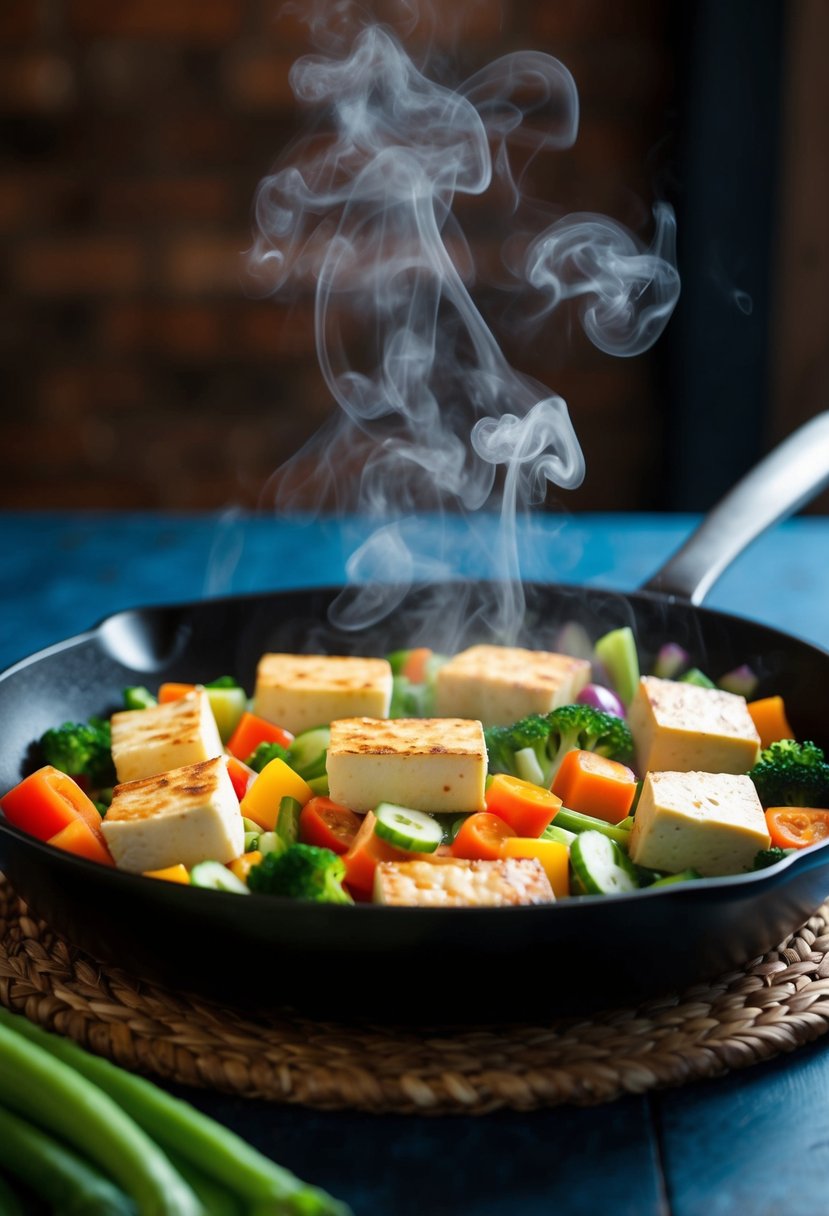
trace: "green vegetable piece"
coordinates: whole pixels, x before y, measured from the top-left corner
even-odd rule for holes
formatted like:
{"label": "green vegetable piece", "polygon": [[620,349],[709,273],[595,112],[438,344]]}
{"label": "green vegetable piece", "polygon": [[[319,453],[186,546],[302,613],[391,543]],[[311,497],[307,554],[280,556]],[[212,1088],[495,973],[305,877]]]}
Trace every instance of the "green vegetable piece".
{"label": "green vegetable piece", "polygon": [[221,685],[206,685],[205,687],[210,705],[219,733],[222,742],[227,744],[247,707],[247,697],[244,689],[236,686]]}
{"label": "green vegetable piece", "polygon": [[442,843],[443,831],[440,823],[432,816],[427,813],[385,802],[379,804],[375,809],[375,834],[394,846],[409,851],[431,853]]}
{"label": "green vegetable piece", "polygon": [[217,678],[203,685],[207,690],[216,689],[238,689],[241,687],[236,679],[228,674]]}
{"label": "green vegetable piece", "polygon": [[282,759],[285,763],[289,762],[288,749],[277,743],[262,742],[258,746],[245,762],[248,767],[259,773],[274,759]]}
{"label": "green vegetable piece", "polygon": [[716,688],[715,683],[704,673],[699,668],[691,667],[679,677],[679,682],[686,683],[705,688]]}
{"label": "green vegetable piece", "polygon": [[49,764],[72,776],[85,776],[93,788],[111,787],[115,784],[116,776],[111,754],[111,736],[109,722],[93,717],[88,723],[77,723],[67,722],[58,727],[47,730],[40,738],[40,749],[45,763]]}
{"label": "green vegetable piece", "polygon": [[573,704],[560,707],[545,715],[533,714],[509,726],[493,726],[485,729],[489,773],[501,772],[531,780],[538,784],[550,787],[565,755],[572,749],[588,750],[624,763],[633,755],[633,742],[630,729],[625,720],[617,716],[584,704]]}
{"label": "green vegetable piece", "polygon": [[590,830],[579,834],[570,849],[570,860],[573,871],[588,894],[619,894],[638,890],[640,886],[635,866],[619,846],[605,834]]}
{"label": "green vegetable piece", "polygon": [[287,796],[281,799],[279,810],[277,814],[275,827],[276,833],[284,848],[288,848],[297,842],[299,837],[299,824],[302,805],[294,798]]}
{"label": "green vegetable piece", "polygon": [[195,886],[207,889],[217,890],[240,894],[249,894],[248,889],[244,882],[223,864],[214,860],[206,860],[194,866],[190,872],[190,883]]}
{"label": "green vegetable piece", "polygon": [[541,838],[564,844],[569,847],[576,838],[576,833],[567,830],[553,822],[547,826],[542,834]]}
{"label": "green vegetable piece", "polygon": [[400,649],[386,655],[385,657],[391,668],[393,677],[401,674],[410,653],[410,649]]}
{"label": "green vegetable piece", "polygon": [[798,850],[793,848],[784,849],[778,846],[774,846],[767,849],[758,851],[754,859],[752,869],[755,871],[767,868],[777,863]]}
{"label": "green vegetable piece", "polygon": [[283,852],[266,854],[258,865],[251,868],[248,875],[248,886],[253,892],[313,901],[349,904],[353,901],[341,885],[345,874],[345,865],[341,857],[330,850],[304,844],[295,844]]}
{"label": "green vegetable piece", "polygon": [[392,692],[389,713],[389,718],[412,718],[431,717],[434,713],[434,685],[428,682],[416,683],[401,675],[393,675]]}
{"label": "green vegetable piece", "polygon": [[663,876],[656,879],[650,885],[655,888],[659,888],[685,882],[698,880],[703,877],[695,868],[688,868],[678,873]]}
{"label": "green vegetable piece", "polygon": [[55,1057],[31,1031],[38,1030],[32,1024],[0,1007],[0,1091],[7,1106],[60,1136],[102,1168],[136,1201],[139,1211],[161,1216],[205,1216],[204,1210],[192,1190],[170,1164],[153,1139],[108,1095],[80,1075],[73,1065]]}
{"label": "green vegetable piece", "polygon": [[158,705],[157,699],[145,686],[129,686],[124,688],[123,693],[124,707],[128,710],[136,710],[149,708]]}
{"label": "green vegetable piece", "polygon": [[626,849],[630,838],[630,831],[597,818],[574,811],[563,806],[557,811],[551,826],[579,835],[586,831],[594,831],[606,836],[617,844]]}
{"label": "green vegetable piece", "polygon": [[[0,1024],[11,1027],[57,1059],[49,1060],[53,1067],[61,1061],[80,1074],[106,1093],[138,1125],[135,1129],[143,1142],[142,1128],[151,1135],[156,1145],[190,1162],[242,1199],[252,1210],[252,1216],[350,1216],[349,1208],[323,1191],[310,1186],[264,1156],[236,1134],[150,1082],[84,1050],[70,1040],[51,1034],[0,1007]],[[202,1216],[211,1216],[200,1207],[183,1206],[177,1210],[162,1206],[150,1210],[168,1216],[187,1216],[195,1210]]]}
{"label": "green vegetable piece", "polygon": [[313,794],[317,796],[329,796],[330,791],[327,773],[325,775],[308,780],[307,783]]}
{"label": "green vegetable piece", "polygon": [[777,806],[829,807],[829,765],[826,761],[823,750],[811,741],[782,740],[773,743],[761,752],[758,762],[748,773],[754,784],[763,807]]}
{"label": "green vegetable piece", "polygon": [[288,749],[287,764],[307,782],[326,775],[326,767],[327,751],[330,744],[330,729],[326,725],[300,733],[295,738]]}
{"label": "green vegetable piece", "polygon": [[258,848],[263,855],[284,852],[285,848],[284,843],[274,830],[260,833]]}
{"label": "green vegetable piece", "polygon": [[595,643],[595,653],[612,679],[616,692],[626,706],[630,704],[638,686],[640,677],[640,665],[634,635],[629,625],[607,633]]}
{"label": "green vegetable piece", "polygon": [[[0,1105],[0,1168],[24,1182],[37,1194],[65,1216],[135,1216],[136,1209],[129,1197],[83,1158],[33,1124]],[[0,1197],[0,1211],[7,1211]]]}
{"label": "green vegetable piece", "polygon": [[172,1163],[197,1196],[209,1216],[248,1216],[241,1199],[201,1170],[191,1162],[174,1152],[167,1152]]}

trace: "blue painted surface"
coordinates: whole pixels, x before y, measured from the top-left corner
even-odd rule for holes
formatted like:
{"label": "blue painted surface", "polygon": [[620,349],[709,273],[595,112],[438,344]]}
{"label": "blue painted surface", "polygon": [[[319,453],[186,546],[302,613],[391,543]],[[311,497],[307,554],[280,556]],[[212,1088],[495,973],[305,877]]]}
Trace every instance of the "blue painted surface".
{"label": "blue painted surface", "polygon": [[[303,1111],[197,1091],[186,1095],[289,1167],[352,1203],[357,1216],[549,1216],[784,1216],[811,1216],[829,1210],[829,1050],[820,1042],[789,1057],[712,1082],[588,1109],[563,1108],[524,1115],[504,1112],[480,1118],[388,1118]],[[0,520],[0,666],[77,631],[120,608],[216,595],[341,581],[354,542],[367,534],[359,522],[280,523],[263,517],[7,513]],[[724,576],[707,603],[775,626],[829,647],[829,519],[792,520],[757,542]],[[522,571],[527,578],[632,588],[648,577],[686,537],[694,521],[689,517],[580,516],[570,519],[543,517],[521,535]],[[493,520],[479,519],[470,535],[456,521],[440,534],[433,520],[420,523],[418,541],[430,560],[465,575],[492,574],[491,553],[496,536]]]}

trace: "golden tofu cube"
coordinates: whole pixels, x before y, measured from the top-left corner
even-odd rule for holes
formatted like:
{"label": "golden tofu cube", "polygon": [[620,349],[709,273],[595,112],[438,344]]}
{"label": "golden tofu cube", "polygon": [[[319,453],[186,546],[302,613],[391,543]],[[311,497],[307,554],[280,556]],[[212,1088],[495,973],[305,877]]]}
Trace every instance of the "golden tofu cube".
{"label": "golden tofu cube", "polygon": [[648,676],[641,678],[628,713],[628,721],[635,743],[636,763],[640,776],[649,771],[699,771],[744,774],[755,764],[759,756],[760,740],[743,697],[720,690]]}
{"label": "golden tofu cube", "polygon": [[483,730],[480,721],[452,719],[392,719],[380,720],[361,717],[333,721],[326,765],[332,800],[357,811],[373,810],[380,802],[388,802],[428,812],[469,812],[483,809],[487,763]]}
{"label": "golden tofu cube", "polygon": [[258,664],[252,709],[256,714],[295,734],[330,723],[333,719],[354,716],[383,718],[388,715],[392,691],[392,670],[386,659],[342,656],[300,655],[269,653],[262,656]]}
{"label": "golden tofu cube", "polygon": [[180,863],[189,869],[201,861],[210,860],[226,863],[244,852],[244,828],[238,800],[229,776],[225,757],[220,757],[116,786],[111,804],[100,825],[117,867],[134,873],[161,870]]}
{"label": "golden tofu cube", "polygon": [[652,772],[645,778],[629,842],[629,855],[636,864],[675,874],[691,867],[704,876],[735,874],[751,869],[756,853],[769,847],[770,839],[763,810],[751,779],[744,775],[698,772]]}
{"label": "golden tofu cube", "polygon": [[130,782],[222,755],[223,747],[207,693],[204,689],[197,689],[176,700],[145,709],[116,712],[111,719],[112,753],[119,783]]}
{"label": "golden tofu cube", "polygon": [[507,725],[533,713],[546,713],[562,705],[573,703],[590,678],[591,664],[586,660],[554,653],[493,645],[476,645],[454,656],[439,669],[436,680],[436,712],[443,717],[479,718],[484,725]]}

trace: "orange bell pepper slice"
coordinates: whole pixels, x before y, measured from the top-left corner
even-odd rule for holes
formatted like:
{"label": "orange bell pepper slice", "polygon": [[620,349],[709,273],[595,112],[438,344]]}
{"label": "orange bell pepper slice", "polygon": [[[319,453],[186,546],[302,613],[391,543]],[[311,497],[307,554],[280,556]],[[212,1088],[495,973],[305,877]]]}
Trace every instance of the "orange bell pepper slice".
{"label": "orange bell pepper slice", "polygon": [[485,801],[487,811],[504,819],[520,837],[539,837],[553,819],[562,804],[562,799],[547,789],[525,780],[506,774],[498,774],[493,777],[486,790]]}
{"label": "orange bell pepper slice", "polygon": [[829,839],[829,809],[818,808],[774,807],[766,810],[765,815],[772,845],[782,848],[804,848]]}
{"label": "orange bell pepper slice", "polygon": [[256,715],[245,711],[226,745],[228,751],[242,761],[247,761],[261,743],[276,743],[287,749],[293,741],[294,734]]}
{"label": "orange bell pepper slice", "polygon": [[143,872],[143,876],[185,885],[190,885],[190,875],[183,863],[176,863],[174,865],[155,870]]}
{"label": "orange bell pepper slice", "polygon": [[632,770],[625,765],[589,751],[575,749],[566,754],[553,782],[552,790],[568,808],[616,824],[628,816],[636,794],[636,777]]}
{"label": "orange bell pepper slice", "polygon": [[195,683],[171,682],[162,683],[159,687],[157,696],[158,704],[168,703],[179,699],[198,688]]}
{"label": "orange bell pepper slice", "polygon": [[348,887],[363,895],[369,895],[373,889],[376,868],[380,861],[401,861],[410,859],[413,855],[382,840],[375,832],[376,816],[368,811],[350,847],[343,857],[346,869],[345,881]]}
{"label": "orange bell pepper slice", "polygon": [[102,838],[100,814],[91,800],[71,777],[51,765],[46,765],[27,777],[0,799],[0,804],[8,821],[41,840],[47,841],[79,817],[85,820],[91,830]]}
{"label": "orange bell pepper slice", "polygon": [[747,703],[747,708],[760,737],[761,748],[765,749],[775,742],[785,739],[793,739],[794,735],[786,716],[785,705],[781,696],[771,696]]}
{"label": "orange bell pepper slice", "polygon": [[48,840],[48,844],[91,861],[110,866],[115,864],[110,852],[100,832],[93,830],[83,818],[77,817]]}
{"label": "orange bell pepper slice", "polygon": [[516,836],[516,831],[501,816],[487,812],[477,812],[466,818],[457,833],[451,847],[452,855],[457,858],[472,860],[497,860],[503,856],[502,849],[507,838]]}
{"label": "orange bell pepper slice", "polygon": [[569,896],[570,890],[569,863],[569,849],[566,844],[550,840],[515,837],[510,837],[503,842],[501,857],[536,858],[545,870],[557,900]]}

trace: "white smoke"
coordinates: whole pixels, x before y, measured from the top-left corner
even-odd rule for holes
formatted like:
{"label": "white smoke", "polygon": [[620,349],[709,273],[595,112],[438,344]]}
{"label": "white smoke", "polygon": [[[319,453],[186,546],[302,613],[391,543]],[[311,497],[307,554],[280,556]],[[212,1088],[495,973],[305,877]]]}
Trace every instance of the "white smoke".
{"label": "white smoke", "polygon": [[[545,499],[549,485],[574,489],[584,477],[583,457],[564,400],[510,366],[474,300],[475,262],[453,208],[460,195],[484,195],[495,182],[514,210],[522,197],[510,162],[513,149],[536,152],[571,146],[578,132],[578,97],[572,76],[558,60],[539,52],[505,55],[453,90],[426,78],[387,29],[366,24],[346,50],[306,56],[293,65],[290,80],[296,97],[328,121],[291,150],[288,160],[260,184],[251,265],[268,292],[314,290],[317,351],[324,382],[340,408],[325,428],[278,472],[272,485],[278,509],[334,504],[376,518],[378,531],[351,557],[349,579],[368,589],[342,597],[337,624],[359,629],[393,609],[413,580],[449,578],[455,572],[423,549],[407,521],[416,510],[472,512],[485,508],[501,511],[500,542],[490,557],[491,575],[508,586],[496,607],[498,632],[515,637],[522,609],[516,539],[516,516]],[[655,341],[679,295],[670,208],[658,207],[651,249],[616,222],[587,214],[559,219],[528,244],[525,280],[550,318],[561,300],[579,297],[584,330],[603,351],[635,355]]]}

